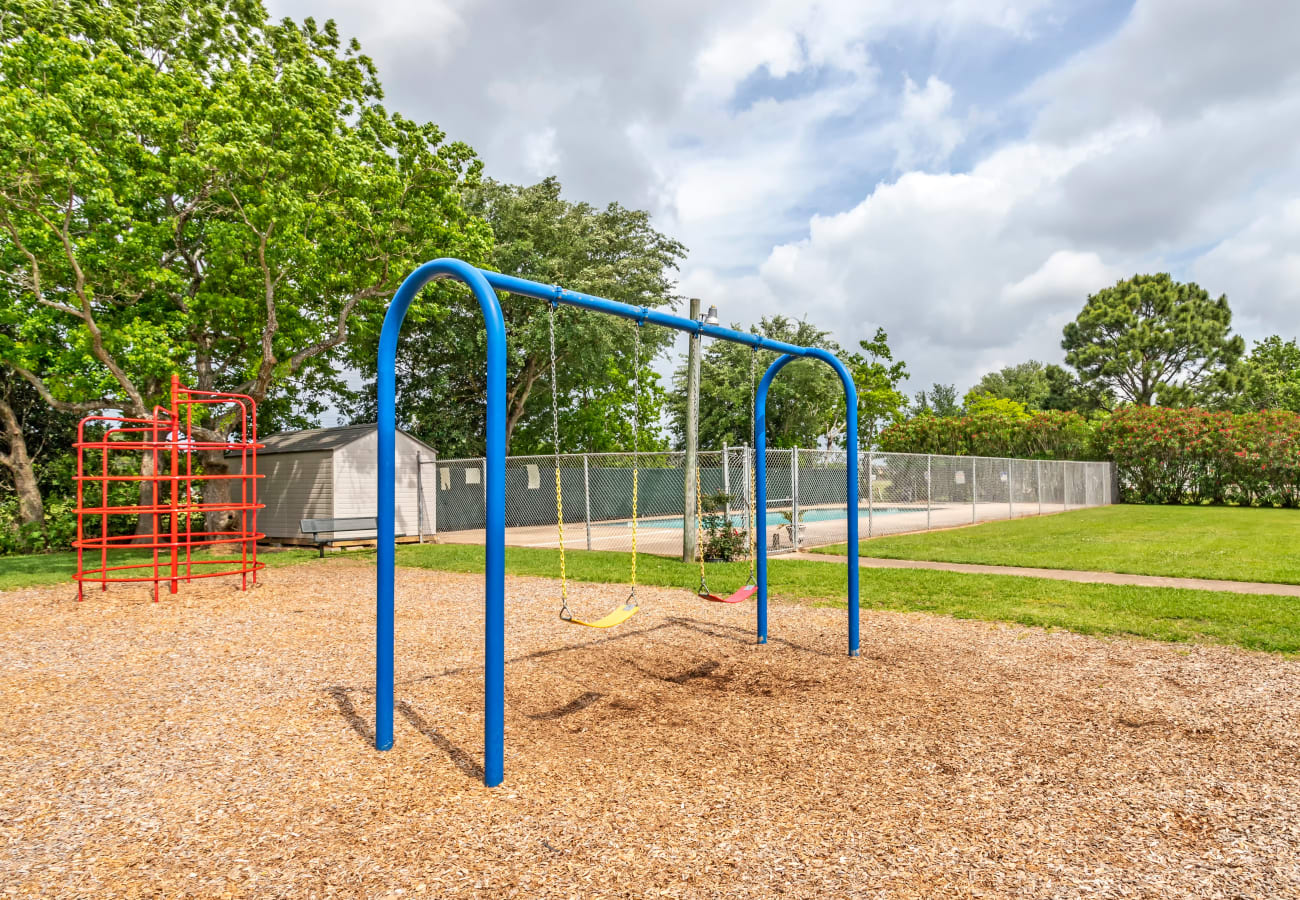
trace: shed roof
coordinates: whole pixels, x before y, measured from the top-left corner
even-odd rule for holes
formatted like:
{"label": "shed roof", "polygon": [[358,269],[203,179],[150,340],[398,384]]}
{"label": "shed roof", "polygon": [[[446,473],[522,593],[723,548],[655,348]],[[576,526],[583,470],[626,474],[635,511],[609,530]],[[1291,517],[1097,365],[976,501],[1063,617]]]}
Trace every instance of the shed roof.
{"label": "shed roof", "polygon": [[[265,446],[258,451],[259,455],[330,450],[336,450],[376,431],[377,423],[363,423],[350,425],[279,433],[260,438],[258,442]],[[433,453],[433,448],[409,434],[399,429],[400,433],[429,449]]]}

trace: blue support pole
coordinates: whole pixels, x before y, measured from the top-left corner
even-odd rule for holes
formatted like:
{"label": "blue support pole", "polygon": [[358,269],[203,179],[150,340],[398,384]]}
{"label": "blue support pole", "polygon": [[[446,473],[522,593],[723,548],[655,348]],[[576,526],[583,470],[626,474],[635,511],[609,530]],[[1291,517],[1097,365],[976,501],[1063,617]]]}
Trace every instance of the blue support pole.
{"label": "blue support pole", "polygon": [[[396,450],[395,375],[397,344],[405,314],[419,291],[432,280],[451,278],[464,282],[473,292],[483,313],[487,337],[487,368],[485,590],[485,657],[484,782],[494,787],[503,781],[504,731],[504,547],[505,486],[505,384],[506,336],[497,290],[591,310],[784,354],[764,374],[757,396],[755,444],[756,512],[766,518],[765,419],[767,393],[774,375],[795,358],[817,358],[833,366],[845,386],[848,435],[849,573],[849,653],[857,656],[859,609],[857,400],[851,377],[839,360],[825,350],[801,347],[648,309],[482,270],[456,259],[438,259],[420,266],[399,287],[383,321],[377,360],[378,413],[376,711],[375,747],[385,751],[393,746],[395,624],[394,577],[395,553],[395,454]],[[760,644],[767,639],[767,555],[765,542],[758,542],[758,628]]]}
{"label": "blue support pole", "polygon": [[465,283],[477,298],[485,321],[487,338],[486,517],[485,552],[485,677],[484,782],[494,787],[503,781],[504,730],[504,523],[505,489],[505,382],[506,334],[498,298],[480,270],[460,260],[442,259],[423,264],[402,283],[389,307],[382,327],[377,362],[378,426],[377,544],[376,749],[387,750],[393,746],[394,674],[395,455],[396,449],[395,388],[396,349],[402,322],[411,303],[427,282],[452,277]]}
{"label": "blue support pole", "polygon": [[[848,653],[852,658],[860,653],[860,611],[859,524],[858,520],[859,492],[857,405],[856,390],[850,373],[832,353],[816,348],[802,348],[800,356],[823,360],[835,370],[845,388],[847,441],[846,492],[849,551],[848,568]],[[756,457],[755,462],[756,522],[765,522],[767,509],[766,465],[766,404],[771,383],[782,368],[799,357],[787,354],[775,360],[764,373],[756,394],[755,427],[754,442]],[[768,635],[768,558],[765,531],[762,540],[756,541],[758,551],[757,574],[757,643],[766,644]]]}
{"label": "blue support pole", "polygon": [[[757,389],[754,416],[755,429],[753,439],[755,450],[755,522],[765,525],[767,513],[766,442],[766,409],[768,393],[771,383],[780,370],[798,357],[787,354],[776,359],[765,372]],[[757,628],[757,644],[766,644],[768,636],[768,562],[766,531],[764,526],[761,540],[756,540],[757,554],[757,599],[756,606]]]}

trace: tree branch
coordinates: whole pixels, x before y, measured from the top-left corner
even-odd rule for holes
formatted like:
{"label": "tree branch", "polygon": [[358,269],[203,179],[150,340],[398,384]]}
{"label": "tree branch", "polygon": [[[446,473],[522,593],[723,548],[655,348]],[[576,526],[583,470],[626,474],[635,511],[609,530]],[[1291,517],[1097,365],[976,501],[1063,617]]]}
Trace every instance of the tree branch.
{"label": "tree branch", "polygon": [[87,413],[99,410],[119,408],[119,402],[110,398],[99,398],[94,400],[77,402],[71,402],[59,400],[53,396],[41,378],[28,370],[19,366],[9,364],[11,368],[29,383],[49,406],[61,412],[70,413]]}
{"label": "tree branch", "polygon": [[143,397],[131,379],[107,350],[102,333],[95,320],[90,296],[86,289],[86,278],[77,258],[70,234],[70,226],[75,196],[70,186],[67,208],[61,226],[56,226],[40,209],[34,209],[33,213],[58,235],[66,258],[74,273],[73,289],[81,303],[80,317],[84,322],[91,338],[91,348],[93,356],[108,369],[126,393],[132,405],[131,412],[140,417],[146,417],[149,411]]}

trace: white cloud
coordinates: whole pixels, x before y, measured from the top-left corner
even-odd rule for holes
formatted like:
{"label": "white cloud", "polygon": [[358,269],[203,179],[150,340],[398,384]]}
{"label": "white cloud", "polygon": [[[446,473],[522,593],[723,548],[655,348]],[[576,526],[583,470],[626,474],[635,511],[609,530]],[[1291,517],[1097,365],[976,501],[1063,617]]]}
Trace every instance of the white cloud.
{"label": "white cloud", "polygon": [[[799,298],[811,317],[851,342],[883,323],[919,381],[950,380],[966,386],[987,369],[1031,357],[1059,359],[1060,330],[1090,292],[1137,271],[1169,270],[1198,280],[1213,293],[1227,292],[1247,336],[1300,330],[1300,123],[1300,55],[1281,53],[1281,40],[1263,41],[1259,60],[1250,41],[1271,27],[1268,4],[1211,8],[1166,0],[1140,3],[1122,31],[1025,92],[1043,106],[1027,137],[1000,147],[964,174],[909,172],[876,188],[847,213],[811,217],[805,239],[775,247],[759,270],[774,294]],[[1192,28],[1183,16],[1195,22],[1195,34],[1216,35],[1211,52],[1173,52],[1164,44]],[[939,90],[929,97],[911,87],[903,110],[942,111],[951,101]],[[1233,54],[1260,77],[1235,77],[1230,90],[1214,83]],[[1155,83],[1127,85],[1134,77]],[[1290,3],[1285,20],[1297,18]],[[1194,102],[1202,89],[1208,102]]]}
{"label": "white cloud", "polygon": [[905,80],[902,103],[897,125],[898,133],[894,163],[895,169],[927,168],[946,162],[965,136],[963,126],[951,114],[954,92],[952,87],[931,74],[923,86],[918,86],[909,76]]}
{"label": "white cloud", "polygon": [[[644,4],[533,3],[526,0],[382,0],[362,9],[344,0],[270,0],[275,14],[334,16],[378,62],[391,107],[437,123],[478,150],[492,176],[521,181],[556,173],[572,196],[601,204],[613,200],[652,209],[658,225],[691,248],[681,290],[719,302],[725,319],[749,322],[774,312],[805,314],[850,346],[884,324],[920,385],[939,379],[966,386],[988,368],[1029,358],[1059,359],[1060,329],[1091,291],[1137,271],[1169,270],[1228,294],[1247,337],[1300,332],[1300,53],[1300,4],[1289,0],[1139,0],[1113,33],[1062,58],[1037,79],[978,69],[992,45],[1033,49],[1040,60],[1071,37],[1061,31],[1081,7],[1065,0],[820,0],[803,4],[777,0],[663,0]],[[974,60],[954,77],[942,68],[950,60]]]}
{"label": "white cloud", "polygon": [[1196,261],[1191,272],[1200,284],[1216,294],[1226,292],[1234,309],[1237,328],[1257,338],[1276,333],[1286,338],[1300,337],[1300,198],[1294,198],[1279,207],[1262,215],[1248,226],[1219,244]]}

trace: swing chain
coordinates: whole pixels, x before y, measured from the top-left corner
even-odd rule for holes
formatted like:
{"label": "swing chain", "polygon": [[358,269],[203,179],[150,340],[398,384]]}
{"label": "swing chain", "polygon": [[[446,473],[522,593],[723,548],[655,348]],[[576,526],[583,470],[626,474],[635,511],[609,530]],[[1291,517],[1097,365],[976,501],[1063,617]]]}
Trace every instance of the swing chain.
{"label": "swing chain", "polygon": [[[750,460],[747,467],[749,471],[749,534],[749,575],[747,584],[753,585],[756,581],[756,510],[754,505],[756,490],[756,460]],[[750,369],[750,436],[754,443],[755,453],[757,448],[756,433],[756,380],[757,346],[751,346]]]}
{"label": "swing chain", "polygon": [[555,339],[555,326],[558,304],[553,300],[550,304],[548,323],[549,336],[551,391],[552,431],[555,477],[556,506],[561,580],[561,605],[560,618],[567,621],[573,617],[567,603],[567,584],[561,480],[558,408],[557,359]]}
{"label": "swing chain", "polygon": [[[703,597],[710,593],[706,584],[703,538],[702,513],[702,491],[699,455],[697,446],[695,459],[696,505],[696,555],[699,566],[700,583],[697,594]],[[700,392],[697,378],[697,387],[694,398],[694,419],[699,422],[699,396]],[[692,339],[700,342],[697,354],[697,360],[703,355],[702,335],[696,335]]]}
{"label": "swing chain", "polygon": [[637,536],[639,461],[639,425],[640,413],[639,402],[640,398],[639,377],[641,362],[641,331],[643,324],[643,318],[635,321],[634,342],[633,395],[633,427],[632,520],[631,590],[625,606],[633,605],[637,583]]}

